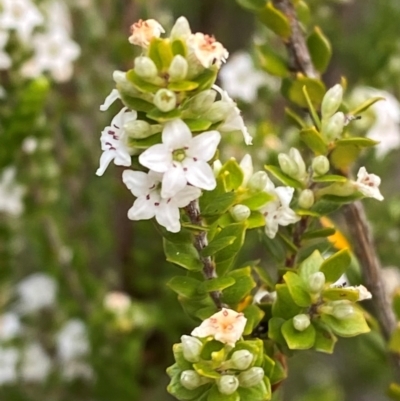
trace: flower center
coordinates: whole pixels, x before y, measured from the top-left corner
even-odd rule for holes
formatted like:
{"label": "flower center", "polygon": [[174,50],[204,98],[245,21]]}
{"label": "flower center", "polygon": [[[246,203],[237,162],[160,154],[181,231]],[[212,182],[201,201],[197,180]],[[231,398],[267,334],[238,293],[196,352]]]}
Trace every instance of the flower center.
{"label": "flower center", "polygon": [[184,149],[177,149],[172,152],[172,157],[174,161],[182,162],[186,157],[186,154]]}

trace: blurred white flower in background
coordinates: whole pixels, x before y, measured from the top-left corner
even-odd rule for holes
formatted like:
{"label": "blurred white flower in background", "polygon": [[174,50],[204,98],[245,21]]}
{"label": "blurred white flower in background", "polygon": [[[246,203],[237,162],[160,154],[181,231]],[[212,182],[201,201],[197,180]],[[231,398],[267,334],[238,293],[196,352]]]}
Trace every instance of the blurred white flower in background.
{"label": "blurred white flower in background", "polygon": [[49,374],[52,365],[51,360],[43,348],[40,344],[35,342],[30,344],[23,350],[20,371],[21,376],[24,380],[32,382],[41,382],[45,380]]}
{"label": "blurred white flower in background", "polygon": [[25,191],[23,186],[20,185],[15,182],[16,169],[12,167],[5,168],[0,176],[0,213],[3,212],[12,215],[16,216],[20,215],[23,211],[23,207],[22,198]]}
{"label": "blurred white flower in background", "polygon": [[127,294],[120,292],[113,292],[107,293],[105,297],[103,302],[104,308],[113,313],[119,315],[123,315],[127,313],[130,308],[132,304],[131,298]]}
{"label": "blurred white flower in background", "polygon": [[220,72],[221,86],[231,96],[251,104],[257,97],[258,89],[263,86],[271,86],[276,87],[274,80],[265,73],[255,69],[251,56],[247,52],[239,51],[232,55],[226,65],[222,67]]}
{"label": "blurred white flower in background", "polygon": [[7,43],[9,37],[9,33],[5,31],[0,31],[0,70],[4,70],[9,68],[12,64],[11,59],[8,54],[4,51],[4,49]]}
{"label": "blurred white flower in background", "polygon": [[33,154],[36,150],[38,146],[38,141],[36,137],[30,136],[31,137],[26,137],[22,143],[22,149],[25,153],[29,154]]}
{"label": "blurred white flower in background", "polygon": [[57,282],[51,277],[44,273],[36,273],[29,276],[17,284],[16,291],[19,297],[19,302],[17,305],[17,311],[24,314],[37,311],[44,308],[53,306],[55,302],[57,289]]}
{"label": "blurred white flower in background", "polygon": [[11,339],[17,336],[21,333],[21,325],[19,317],[16,313],[8,312],[0,316],[0,341],[6,341]]}
{"label": "blurred white flower in background", "polygon": [[19,352],[17,348],[11,347],[7,348],[3,347],[0,347],[0,385],[6,384],[13,383],[17,380],[17,364],[19,357]]}

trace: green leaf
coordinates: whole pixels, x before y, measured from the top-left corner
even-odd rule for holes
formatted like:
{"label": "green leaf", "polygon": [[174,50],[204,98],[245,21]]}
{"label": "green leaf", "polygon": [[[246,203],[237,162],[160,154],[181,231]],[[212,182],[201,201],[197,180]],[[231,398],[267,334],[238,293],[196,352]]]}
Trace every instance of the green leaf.
{"label": "green leaf", "polygon": [[248,10],[256,12],[264,8],[266,3],[266,0],[236,0],[239,5],[244,8]]}
{"label": "green leaf", "polygon": [[197,388],[193,390],[189,390],[182,386],[180,382],[180,374],[173,377],[170,383],[167,388],[167,391],[172,395],[179,400],[186,401],[190,401],[199,400],[199,397],[206,392],[208,392],[208,388],[210,388],[210,384],[206,384]]}
{"label": "green leaf", "polygon": [[285,364],[285,366],[278,360],[276,360],[276,362],[274,370],[270,378],[270,380],[273,385],[277,384],[281,382],[285,379],[287,378],[287,368]]}
{"label": "green leaf", "polygon": [[167,87],[169,90],[177,92],[186,91],[191,91],[198,88],[199,84],[198,82],[186,81],[180,81],[178,82],[170,82]]}
{"label": "green leaf", "polygon": [[231,355],[232,354],[238,350],[247,350],[253,354],[255,358],[254,359],[252,363],[253,366],[260,366],[263,364],[264,360],[264,347],[263,342],[261,339],[255,338],[257,339],[250,340],[240,341],[236,343],[234,350],[231,351]]}
{"label": "green leaf", "polygon": [[303,307],[307,307],[311,305],[312,301],[310,296],[306,289],[305,283],[300,276],[293,272],[287,272],[283,277],[288,287],[290,293],[295,303],[299,306]]}
{"label": "green leaf", "polygon": [[164,238],[163,241],[166,258],[167,261],[175,264],[184,268],[188,270],[195,271],[201,271],[203,266],[200,260],[197,252],[195,248],[191,242],[175,243],[168,240]]}
{"label": "green leaf", "polygon": [[292,78],[287,78],[283,79],[282,84],[281,91],[284,96],[291,101],[301,107],[305,108],[308,106],[303,91],[303,87],[306,86],[310,99],[314,107],[317,108],[319,107],[326,92],[325,86],[321,80],[306,77],[300,74],[294,79]]}
{"label": "green leaf", "polygon": [[317,155],[325,155],[328,150],[327,144],[326,144],[324,139],[321,135],[316,129],[315,127],[308,127],[310,128],[305,128],[300,131],[300,139]]}
{"label": "green leaf", "polygon": [[250,335],[258,324],[259,324],[265,314],[257,305],[250,305],[244,309],[243,313],[247,320],[243,335]]}
{"label": "green leaf", "polygon": [[146,81],[141,78],[137,75],[133,69],[130,69],[126,74],[127,79],[135,86],[135,88],[142,92],[147,92],[152,93],[157,92],[160,88],[160,86],[154,84]]}
{"label": "green leaf", "polygon": [[345,271],[349,265],[351,261],[351,255],[349,249],[342,249],[324,261],[321,266],[320,270],[325,276],[327,282],[336,282]]}
{"label": "green leaf", "polygon": [[316,337],[316,332],[314,327],[311,323],[308,328],[303,331],[299,331],[294,328],[292,319],[285,322],[282,326],[281,331],[282,329],[282,334],[289,348],[293,350],[298,349],[310,349],[314,345]]}
{"label": "green leaf", "polygon": [[235,279],[232,277],[225,276],[207,280],[202,283],[201,284],[199,288],[203,291],[206,292],[221,291],[235,284]]}
{"label": "green leaf", "polygon": [[160,123],[162,123],[175,119],[180,118],[181,115],[179,110],[177,109],[172,110],[168,112],[163,112],[157,109],[158,108],[153,108],[150,112],[146,114],[147,118],[154,120]]}
{"label": "green leaf", "polygon": [[307,86],[303,86],[302,90],[305,98],[306,100],[307,106],[314,122],[318,129],[322,128],[321,127],[321,121],[313,105],[307,90]]}
{"label": "green leaf", "polygon": [[316,331],[316,337],[315,341],[314,348],[317,351],[329,354],[332,354],[334,350],[335,343],[337,342],[337,337],[332,333],[324,329],[318,327]]}
{"label": "green leaf", "polygon": [[348,114],[353,115],[357,115],[365,111],[375,103],[381,100],[385,100],[385,98],[383,97],[374,97],[367,100],[357,107],[348,113]]}
{"label": "green leaf", "polygon": [[226,162],[222,167],[218,175],[224,179],[225,185],[227,191],[237,190],[242,183],[244,178],[244,174],[241,168],[235,159],[232,158]]}
{"label": "green leaf", "polygon": [[231,306],[235,306],[241,302],[244,298],[250,294],[253,288],[257,285],[251,275],[251,270],[250,266],[245,268],[237,269],[229,273],[228,276],[233,277],[236,281],[234,285],[228,288],[223,291],[222,300],[225,303]]}
{"label": "green leaf", "polygon": [[137,111],[141,111],[146,113],[153,109],[154,105],[151,103],[145,100],[138,97],[134,97],[120,92],[121,99],[124,104],[124,105],[133,110]]}
{"label": "green leaf", "polygon": [[264,354],[263,368],[266,376],[269,377],[271,376],[276,365],[275,361],[270,357],[266,354]]}
{"label": "green leaf", "polygon": [[360,147],[356,145],[346,144],[348,145],[337,145],[332,151],[330,157],[330,161],[333,166],[338,169],[346,169],[358,158],[361,151]]}
{"label": "green leaf", "polygon": [[257,12],[258,17],[262,23],[283,39],[288,39],[291,34],[291,30],[290,23],[287,17],[281,11],[274,7],[271,1],[269,1],[266,6],[262,10]]}
{"label": "green leaf", "polygon": [[216,385],[217,384],[214,384],[210,391],[208,396],[207,401],[240,401],[240,396],[238,392],[236,390],[233,394],[227,395],[220,393]]}
{"label": "green leaf", "polygon": [[336,334],[343,337],[351,337],[359,335],[365,333],[369,332],[370,330],[362,312],[357,309],[354,314],[347,318],[343,319],[338,319],[333,316],[325,314],[321,314],[321,321],[327,325]]}
{"label": "green leaf", "polygon": [[277,284],[276,286],[277,298],[273,305],[272,309],[272,313],[274,317],[280,317],[285,319],[289,319],[301,312],[302,308],[297,305],[294,301],[286,284]]}
{"label": "green leaf", "polygon": [[268,322],[268,338],[272,340],[281,345],[285,345],[286,343],[282,334],[282,326],[285,322],[285,319],[278,317],[272,317]]}
{"label": "green leaf", "polygon": [[179,39],[176,39],[171,43],[171,47],[173,55],[180,55],[184,57],[186,57],[187,53],[187,48],[186,44],[183,40]]}
{"label": "green leaf", "polygon": [[336,146],[346,146],[351,145],[356,146],[362,148],[371,147],[376,145],[380,143],[379,142],[368,138],[360,137],[351,137],[353,138],[348,138],[340,139],[336,141]]}
{"label": "green leaf", "polygon": [[159,71],[167,71],[169,67],[174,56],[172,49],[170,45],[169,40],[153,37],[150,43],[148,51],[148,56],[153,60],[157,67]]}
{"label": "green leaf", "polygon": [[359,291],[357,290],[352,289],[348,288],[332,287],[333,288],[328,288],[323,291],[322,295],[323,299],[329,301],[344,300],[348,300],[354,302],[358,301],[359,297]]}
{"label": "green leaf", "polygon": [[323,33],[319,27],[314,27],[313,32],[309,36],[307,40],[307,46],[309,50],[314,67],[321,73],[325,71],[329,64],[332,54],[332,50],[331,45],[329,41]]}
{"label": "green leaf", "polygon": [[179,343],[173,345],[173,352],[175,360],[179,368],[182,370],[192,369],[191,367],[191,363],[186,360],[183,355],[183,350],[182,345],[183,344]]}
{"label": "green leaf", "polygon": [[193,278],[185,276],[174,276],[166,285],[179,295],[189,298],[193,297],[198,296],[198,289],[202,282]]}
{"label": "green leaf", "polygon": [[217,75],[219,69],[215,66],[213,66],[204,71],[199,75],[195,78],[191,79],[194,81],[198,83],[199,85],[196,92],[204,91],[204,90],[208,89],[212,88],[211,87],[215,82]]}
{"label": "green leaf", "polygon": [[263,381],[258,384],[248,388],[241,387],[237,390],[240,396],[240,400],[246,401],[247,400],[252,400],[256,401],[269,400],[271,397],[271,388],[270,383],[268,377],[264,377]]}
{"label": "green leaf", "polygon": [[322,199],[320,200],[314,204],[311,210],[319,214],[320,215],[327,215],[339,209],[341,205],[336,202],[329,201],[325,199]]}
{"label": "green leaf", "polygon": [[205,343],[201,351],[200,357],[203,359],[210,360],[212,359],[212,355],[214,352],[218,352],[222,349],[224,348],[224,344],[218,341],[214,340],[210,340]]}
{"label": "green leaf", "polygon": [[152,146],[161,142],[161,133],[158,133],[143,139],[138,139],[128,138],[128,145],[139,149],[146,149]]}
{"label": "green leaf", "polygon": [[400,385],[394,382],[390,384],[388,390],[387,389],[387,394],[392,400],[396,401],[400,401]]}
{"label": "green leaf", "polygon": [[268,285],[266,286],[273,287],[274,285],[274,283],[272,279],[265,268],[258,266],[253,266],[253,270],[257,273],[258,277],[261,281],[262,283]]}
{"label": "green leaf", "polygon": [[302,262],[299,268],[299,273],[300,277],[305,281],[303,282],[308,282],[309,276],[319,271],[321,266],[324,261],[324,260],[319,251],[315,250],[309,257]]}
{"label": "green leaf", "polygon": [[252,194],[248,197],[244,199],[239,201],[240,204],[247,206],[251,210],[257,210],[272,200],[274,200],[274,196],[265,192],[257,192],[259,193]]}
{"label": "green leaf", "polygon": [[221,378],[221,374],[214,370],[213,367],[212,363],[207,361],[208,362],[204,361],[205,362],[201,362],[193,364],[193,367],[198,374],[205,377],[215,379]]}
{"label": "green leaf", "polygon": [[282,57],[276,53],[268,46],[258,46],[257,49],[257,54],[260,64],[261,68],[270,74],[275,76],[282,77],[287,77],[289,74],[288,66],[287,65],[287,61]]}
{"label": "green leaf", "polygon": [[304,234],[303,233],[302,239],[312,239],[319,238],[328,237],[335,234],[336,230],[333,228],[324,228],[320,229],[309,231]]}
{"label": "green leaf", "polygon": [[[208,318],[214,314],[218,312],[218,310],[215,305],[211,305],[213,306],[208,306],[203,308],[197,309],[193,315],[203,321],[204,320]],[[207,298],[210,299],[212,298]]]}
{"label": "green leaf", "polygon": [[321,214],[309,209],[294,209],[296,213],[297,214],[302,217],[302,216],[306,216],[317,217],[317,218],[321,217]]}
{"label": "green leaf", "polygon": [[339,175],[326,175],[322,176],[318,176],[312,177],[313,182],[323,183],[330,182],[343,182],[341,183],[347,182],[347,178],[343,176]]}
{"label": "green leaf", "polygon": [[211,256],[226,247],[233,244],[233,243],[236,239],[236,237],[232,236],[217,236],[210,242],[208,246],[207,246],[201,251],[201,255],[204,257]]}
{"label": "green leaf", "polygon": [[209,120],[198,118],[194,119],[185,119],[183,120],[185,123],[189,128],[191,132],[199,132],[206,131],[212,124]]}
{"label": "green leaf", "polygon": [[235,202],[236,198],[236,194],[233,192],[228,192],[221,195],[219,195],[214,198],[203,208],[202,213],[203,216],[207,216],[220,215],[224,213],[231,207],[232,207]]}
{"label": "green leaf", "polygon": [[391,336],[388,346],[390,351],[396,353],[396,354],[400,354],[400,327],[398,324],[396,328],[394,331]]}
{"label": "green leaf", "polygon": [[286,185],[289,186],[296,188],[303,188],[303,184],[300,182],[290,177],[281,171],[282,170],[278,167],[270,165],[265,165],[264,168],[273,175],[273,176]]}
{"label": "green leaf", "polygon": [[289,108],[285,107],[285,112],[290,119],[299,126],[300,129],[302,129],[306,127],[306,124],[304,120],[295,112]]}
{"label": "green leaf", "polygon": [[248,224],[247,228],[250,229],[258,228],[266,226],[265,225],[265,219],[262,213],[257,211],[251,211],[251,213],[248,219],[247,220],[247,224]]}

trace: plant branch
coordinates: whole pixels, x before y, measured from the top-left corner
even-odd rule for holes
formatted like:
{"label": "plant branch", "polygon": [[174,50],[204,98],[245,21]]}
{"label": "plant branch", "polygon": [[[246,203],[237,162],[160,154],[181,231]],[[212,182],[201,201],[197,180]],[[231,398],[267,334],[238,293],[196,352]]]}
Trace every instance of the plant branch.
{"label": "plant branch", "polygon": [[[194,245],[198,253],[203,266],[202,272],[206,280],[209,280],[217,277],[216,269],[213,261],[211,257],[206,257],[202,256],[201,252],[208,244],[207,235],[206,231],[201,230],[199,233],[194,235]],[[202,227],[202,222],[199,205],[197,200],[190,203],[185,209],[188,216],[192,224],[197,226]],[[217,308],[221,309],[223,306],[221,299],[221,291],[212,291],[210,295]]]}

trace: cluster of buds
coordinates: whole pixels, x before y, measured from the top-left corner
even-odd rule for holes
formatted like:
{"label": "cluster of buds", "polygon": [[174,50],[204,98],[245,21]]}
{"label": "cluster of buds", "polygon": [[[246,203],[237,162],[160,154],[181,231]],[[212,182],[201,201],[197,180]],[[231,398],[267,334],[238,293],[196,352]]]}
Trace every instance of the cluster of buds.
{"label": "cluster of buds", "polygon": [[243,315],[232,310],[224,309],[206,320],[192,332],[192,336],[185,335],[181,337],[182,342],[174,345],[174,354],[176,363],[167,370],[171,378],[171,382],[167,390],[178,399],[199,399],[205,397],[216,399],[231,395],[236,400],[247,400],[250,393],[257,399],[268,400],[271,395],[271,387],[269,378],[264,371],[270,369],[270,359],[264,355],[263,343],[260,339],[247,341],[240,339],[246,324],[246,320]]}
{"label": "cluster of buds", "polygon": [[326,93],[323,99],[321,107],[321,113],[322,117],[321,126],[321,132],[324,137],[330,142],[334,141],[335,139],[339,138],[343,131],[343,129],[346,123],[346,117],[343,112],[338,111],[339,108],[342,102],[343,94],[343,89],[340,84],[336,84],[336,85],[329,89]]}

